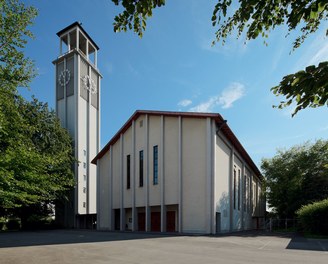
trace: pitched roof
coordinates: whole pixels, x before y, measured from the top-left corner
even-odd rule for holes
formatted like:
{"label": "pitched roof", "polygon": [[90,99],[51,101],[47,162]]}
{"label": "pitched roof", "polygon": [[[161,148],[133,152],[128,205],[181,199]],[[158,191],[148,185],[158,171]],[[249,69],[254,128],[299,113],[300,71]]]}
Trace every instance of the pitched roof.
{"label": "pitched roof", "polygon": [[121,134],[122,134],[132,125],[132,121],[136,120],[140,115],[161,116],[161,115],[166,116],[179,117],[179,116],[183,117],[196,118],[211,118],[221,125],[220,131],[222,132],[247,163],[253,170],[257,175],[261,177],[261,173],[240,142],[234,134],[221,115],[217,113],[210,113],[188,112],[183,112],[161,111],[141,110],[137,110],[118,131],[96,156],[91,162],[96,165],[98,159],[102,158],[109,149],[111,145],[115,144],[115,142],[119,139]]}

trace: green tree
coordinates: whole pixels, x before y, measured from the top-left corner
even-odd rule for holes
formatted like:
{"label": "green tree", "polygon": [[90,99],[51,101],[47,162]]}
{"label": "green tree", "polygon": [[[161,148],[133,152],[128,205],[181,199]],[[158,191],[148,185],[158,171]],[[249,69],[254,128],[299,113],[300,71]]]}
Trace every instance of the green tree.
{"label": "green tree", "polygon": [[47,105],[40,102],[34,98],[31,102],[25,100],[20,96],[4,94],[0,100],[1,113],[6,117],[1,126],[0,141],[0,207],[5,208],[13,208],[25,206],[37,203],[53,202],[64,194],[67,189],[71,188],[73,181],[72,165],[74,161],[72,153],[71,139],[67,131],[61,127],[58,119],[53,111],[49,111]]}
{"label": "green tree", "polygon": [[[242,0],[235,1],[229,0],[218,0],[214,7],[212,18],[212,25],[218,28],[215,34],[215,39],[212,43],[221,42],[224,44],[227,37],[236,33],[238,39],[244,32],[246,36],[246,41],[258,38],[260,36],[267,38],[270,31],[281,25],[287,25],[289,32],[300,29],[300,34],[293,43],[293,49],[298,48],[304,41],[308,35],[316,31],[322,22],[328,18],[328,4],[327,0]],[[324,62],[316,66],[310,66],[296,73],[285,76],[279,84],[271,89],[275,95],[286,97],[277,107],[282,108],[290,105],[295,101],[296,107],[293,116],[300,110],[309,107],[328,106],[328,62]],[[118,32],[123,31],[132,30],[142,37],[143,33],[146,28],[146,19],[152,16],[152,9],[165,5],[165,0],[143,0],[139,1],[131,0],[111,0],[117,5],[121,4],[124,11],[115,17],[114,26],[114,31]],[[328,36],[328,28],[326,34]]]}
{"label": "green tree", "polygon": [[313,144],[308,143],[290,148],[289,150],[279,150],[277,154],[272,158],[262,160],[261,168],[266,178],[268,201],[269,205],[275,209],[280,217],[294,217],[296,211],[303,205],[324,199],[328,196],[328,141],[319,140]]}
{"label": "green tree", "polygon": [[16,0],[0,0],[0,72],[1,88],[5,89],[2,92],[9,90],[15,93],[18,86],[24,87],[28,85],[31,80],[35,75],[34,66],[33,61],[25,56],[23,50],[29,38],[33,38],[33,34],[28,28],[28,26],[32,25],[33,21],[37,14],[35,7],[28,7]]}
{"label": "green tree", "polygon": [[67,131],[61,127],[59,121],[54,112],[49,110],[48,105],[40,102],[34,98],[29,102],[18,94],[18,87],[27,87],[35,74],[33,61],[25,56],[24,49],[28,39],[34,36],[28,28],[37,14],[35,8],[26,6],[17,0],[0,0],[0,9],[1,13],[0,20],[0,214],[12,214],[21,217],[22,221],[28,218],[27,212],[46,212],[47,204],[53,204],[56,200],[64,197],[74,184],[72,168],[74,161],[71,139]]}

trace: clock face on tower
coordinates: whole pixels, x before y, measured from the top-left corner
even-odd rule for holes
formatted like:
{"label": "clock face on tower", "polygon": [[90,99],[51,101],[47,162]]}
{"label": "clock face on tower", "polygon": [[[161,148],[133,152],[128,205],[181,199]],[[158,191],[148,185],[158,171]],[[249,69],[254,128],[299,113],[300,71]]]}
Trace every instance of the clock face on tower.
{"label": "clock face on tower", "polygon": [[89,75],[84,75],[86,76],[81,77],[82,82],[85,89],[86,89],[92,93],[95,94],[97,93],[97,89],[96,85],[94,81]]}
{"label": "clock face on tower", "polygon": [[70,79],[70,71],[67,69],[63,70],[62,70],[59,76],[58,81],[61,86],[67,85],[69,83]]}

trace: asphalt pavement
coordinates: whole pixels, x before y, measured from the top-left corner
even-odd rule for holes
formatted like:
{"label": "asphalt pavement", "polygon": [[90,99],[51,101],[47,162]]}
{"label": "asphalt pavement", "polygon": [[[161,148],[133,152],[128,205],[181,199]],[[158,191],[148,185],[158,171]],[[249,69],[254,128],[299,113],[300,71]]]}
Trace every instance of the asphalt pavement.
{"label": "asphalt pavement", "polygon": [[216,236],[209,236],[148,233],[138,233],[102,232],[82,230],[55,230],[51,231],[29,232],[0,232],[0,264],[20,264],[27,263],[31,264],[74,263],[82,264],[123,263],[140,263],[145,264],[152,263],[186,263],[190,264],[197,263],[247,263],[251,264],[262,263],[270,264],[293,263],[317,263],[328,264],[328,240],[320,239],[309,239],[293,234],[276,234],[261,232],[246,232]]}

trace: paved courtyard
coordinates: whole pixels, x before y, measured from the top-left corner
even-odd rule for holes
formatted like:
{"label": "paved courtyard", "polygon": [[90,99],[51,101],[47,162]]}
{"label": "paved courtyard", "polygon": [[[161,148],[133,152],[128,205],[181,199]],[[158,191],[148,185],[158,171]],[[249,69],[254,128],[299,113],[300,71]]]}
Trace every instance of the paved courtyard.
{"label": "paved courtyard", "polygon": [[300,237],[275,234],[254,232],[234,234],[222,236],[194,236],[124,233],[68,230],[57,230],[53,231],[27,232],[18,232],[0,233],[0,264],[18,264],[27,263],[31,264],[72,263],[76,264],[127,263],[168,263],[173,264],[186,263],[190,264],[197,263],[222,263],[226,264],[233,263],[273,263],[277,264],[286,263],[322,263],[328,264],[328,240],[311,240]]}

